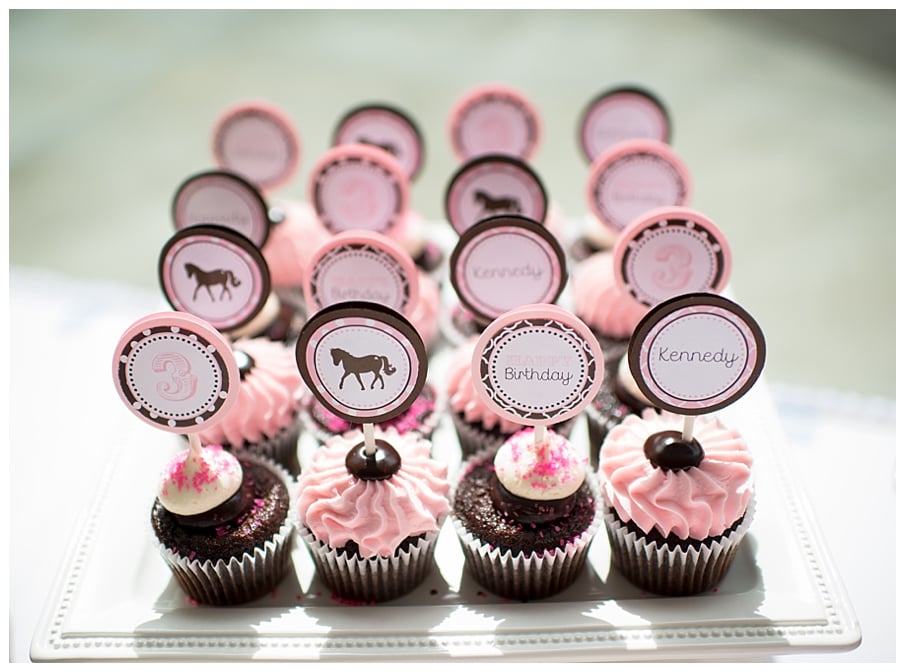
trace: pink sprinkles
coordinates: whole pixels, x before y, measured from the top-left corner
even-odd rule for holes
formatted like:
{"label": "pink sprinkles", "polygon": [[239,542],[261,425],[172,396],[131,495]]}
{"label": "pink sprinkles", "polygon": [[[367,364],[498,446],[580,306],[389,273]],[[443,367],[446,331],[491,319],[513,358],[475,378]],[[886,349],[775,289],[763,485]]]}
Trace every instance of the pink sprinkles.
{"label": "pink sprinkles", "polygon": [[[223,451],[222,446],[208,446],[206,450],[215,452],[211,461],[204,459],[204,456],[192,457],[190,461],[200,466],[190,477],[185,473],[189,460],[175,460],[169,464],[165,473],[165,484],[161,491],[165,497],[169,494],[166,484],[175,483],[178,492],[190,487],[200,494],[206,486],[217,483],[219,475],[227,471],[231,471],[235,468],[231,462],[220,459],[219,453]],[[216,468],[212,468],[210,462],[215,462]]]}

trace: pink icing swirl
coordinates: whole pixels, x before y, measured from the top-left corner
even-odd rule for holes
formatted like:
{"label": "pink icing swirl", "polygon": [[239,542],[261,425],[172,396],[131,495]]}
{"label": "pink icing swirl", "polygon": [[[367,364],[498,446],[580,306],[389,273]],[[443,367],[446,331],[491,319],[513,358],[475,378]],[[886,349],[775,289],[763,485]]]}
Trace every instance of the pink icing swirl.
{"label": "pink icing swirl", "polygon": [[590,327],[600,334],[616,338],[629,338],[640,321],[650,308],[637,301],[627,292],[623,291],[616,282],[613,267],[613,257],[610,251],[594,254],[576,265],[572,275],[572,285],[576,314]]}
{"label": "pink icing swirl", "polygon": [[503,434],[511,434],[525,427],[503,418],[483,402],[478,395],[471,373],[471,365],[474,348],[477,341],[477,335],[457,348],[453,353],[445,374],[447,381],[446,390],[450,409],[455,413],[460,413],[468,423],[480,424],[485,431],[498,431]]}
{"label": "pink icing swirl", "polygon": [[653,466],[644,454],[644,443],[651,434],[667,430],[683,430],[683,416],[646,408],[642,416],[631,415],[609,432],[601,448],[599,474],[606,502],[615,508],[621,520],[635,522],[645,533],[655,528],[665,536],[673,533],[680,538],[704,539],[724,532],[746,512],[753,490],[752,460],[745,441],[736,431],[726,428],[716,419],[701,417],[696,420],[693,435],[703,448],[704,457],[699,466],[683,471],[664,470]]}
{"label": "pink icing swirl", "polygon": [[268,238],[262,250],[270,271],[272,285],[277,288],[288,287],[302,287],[304,281],[303,271],[314,252],[329,238],[330,234],[321,224],[312,205],[308,202],[295,200],[288,200],[278,203],[285,213],[285,219],[271,227]]}
{"label": "pink icing swirl", "polygon": [[303,391],[303,382],[293,353],[283,344],[262,338],[236,340],[232,349],[244,352],[254,360],[254,367],[245,374],[239,384],[238,401],[222,420],[199,434],[203,444],[227,444],[235,447],[240,446],[245,442],[254,443],[273,436],[293,422],[300,411]]}
{"label": "pink icing swirl", "polygon": [[431,443],[416,434],[400,434],[394,430],[377,430],[374,437],[388,441],[399,453],[402,463],[400,469],[389,479],[377,481],[358,479],[350,474],[345,463],[347,453],[363,441],[362,431],[355,431],[334,438],[316,451],[309,465],[303,470],[298,483],[296,506],[300,521],[321,541],[338,550],[350,541],[357,543],[361,557],[391,556],[406,538],[438,531],[450,509],[447,467],[431,458]]}

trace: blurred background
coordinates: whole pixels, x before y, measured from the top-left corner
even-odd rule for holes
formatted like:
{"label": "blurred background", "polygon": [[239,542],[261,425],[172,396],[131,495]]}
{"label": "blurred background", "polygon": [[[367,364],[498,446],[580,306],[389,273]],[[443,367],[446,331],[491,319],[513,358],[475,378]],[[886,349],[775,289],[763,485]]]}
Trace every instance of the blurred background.
{"label": "blurred background", "polygon": [[282,195],[307,199],[308,170],[327,147],[339,116],[362,102],[387,102],[406,110],[419,124],[427,146],[426,166],[412,187],[413,205],[430,219],[443,218],[442,194],[457,164],[445,133],[451,105],[465,90],[484,82],[504,82],[521,90],[539,109],[543,125],[540,150],[532,162],[552,198],[569,216],[583,217],[587,166],[576,146],[577,120],[584,105],[600,91],[621,83],[636,83],[655,91],[668,106],[673,126],[672,144],[689,166],[694,180],[692,206],[713,218],[727,234],[734,251],[734,297],[759,320],[768,338],[768,380],[894,397],[895,157],[895,11],[583,10],[113,11],[14,10],[10,12],[10,215],[9,260],[13,268],[37,267],[80,279],[132,285],[157,291],[156,256],[172,230],[169,209],[174,190],[186,176],[213,166],[210,138],[214,119],[229,104],[248,97],[271,100],[290,114],[302,139],[302,162],[294,180],[281,190]]}

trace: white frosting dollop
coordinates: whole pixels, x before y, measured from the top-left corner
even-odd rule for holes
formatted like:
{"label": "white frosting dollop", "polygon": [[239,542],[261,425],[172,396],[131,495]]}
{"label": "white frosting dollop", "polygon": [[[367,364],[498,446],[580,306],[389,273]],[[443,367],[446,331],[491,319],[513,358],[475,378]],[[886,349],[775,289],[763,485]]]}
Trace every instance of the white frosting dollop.
{"label": "white frosting dollop", "polygon": [[534,428],[528,428],[513,435],[499,449],[493,462],[497,478],[507,491],[521,498],[539,501],[562,499],[576,492],[586,478],[587,458],[579,455],[567,438],[547,429],[543,445],[535,445]]}
{"label": "white frosting dollop", "polygon": [[172,513],[186,516],[199,514],[213,509],[226,501],[238,491],[242,483],[243,473],[242,467],[234,455],[217,445],[210,445],[195,451],[187,449],[177,454],[164,469],[158,489],[158,498],[163,506]]}

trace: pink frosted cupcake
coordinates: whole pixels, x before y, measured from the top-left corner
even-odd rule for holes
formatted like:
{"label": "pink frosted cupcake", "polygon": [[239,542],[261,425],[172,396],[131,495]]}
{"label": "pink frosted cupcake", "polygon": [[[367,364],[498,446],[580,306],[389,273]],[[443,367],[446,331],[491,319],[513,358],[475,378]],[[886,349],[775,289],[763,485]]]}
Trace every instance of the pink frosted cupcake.
{"label": "pink frosted cupcake", "polygon": [[464,466],[454,493],[452,521],[464,552],[468,571],[483,587],[505,598],[527,600],[546,598],[568,587],[584,569],[590,544],[601,524],[603,509],[597,482],[584,457],[577,452],[566,438],[548,430],[541,446],[535,445],[534,428],[528,428],[513,435],[496,452],[484,451],[471,457]]}
{"label": "pink frosted cupcake", "polygon": [[320,577],[338,598],[366,603],[392,600],[413,590],[423,581],[431,567],[439,531],[449,511],[449,485],[445,466],[431,458],[431,443],[414,433],[404,435],[377,429],[375,433],[377,448],[373,456],[367,456],[363,433],[357,432],[334,438],[315,453],[298,480],[296,512],[299,532],[310,552]]}
{"label": "pink frosted cupcake", "polygon": [[[479,338],[475,335],[467,342],[458,347],[452,354],[445,373],[447,405],[458,436],[463,458],[484,450],[495,450],[514,434],[524,428],[523,424],[516,423],[501,416],[485,403],[478,394],[472,375],[471,367],[475,344]],[[568,436],[573,426],[574,419],[569,419],[554,426],[554,431],[563,436]]]}
{"label": "pink frosted cupcake", "polygon": [[202,443],[220,445],[232,451],[245,451],[265,456],[281,465],[294,475],[299,474],[298,442],[302,429],[301,406],[304,385],[292,352],[282,344],[259,338],[238,340],[232,345],[241,375],[237,403],[215,424],[199,433]]}
{"label": "pink frosted cupcake", "polygon": [[290,507],[289,475],[265,458],[245,453],[233,454],[217,446],[206,446],[197,450],[187,449],[177,454],[164,470],[151,513],[151,524],[161,554],[183,591],[197,603],[215,605],[231,605],[249,602],[270,593],[289,571],[294,528],[288,518]]}
{"label": "pink frosted cupcake", "polygon": [[614,564],[628,580],[644,590],[665,595],[689,595],[703,592],[716,586],[726,574],[753,518],[754,486],[751,457],[744,439],[736,432],[726,428],[716,419],[702,417],[695,423],[694,439],[688,443],[681,439],[684,417],[648,408],[641,416],[631,415],[610,431],[601,447],[599,476],[607,513],[605,519]]}

